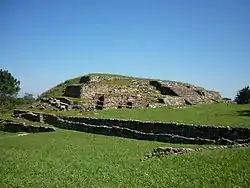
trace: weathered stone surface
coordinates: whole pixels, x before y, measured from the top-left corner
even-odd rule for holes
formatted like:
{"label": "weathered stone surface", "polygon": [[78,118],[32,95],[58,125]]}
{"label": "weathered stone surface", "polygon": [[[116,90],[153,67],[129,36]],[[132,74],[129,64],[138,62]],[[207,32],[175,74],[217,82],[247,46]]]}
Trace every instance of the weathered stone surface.
{"label": "weathered stone surface", "polygon": [[185,102],[189,104],[193,104],[212,103],[218,101],[222,99],[219,93],[220,92],[212,91],[208,91],[201,87],[197,87],[192,85],[186,84],[181,84],[176,82],[170,81],[151,81],[150,84],[160,91],[162,95],[166,95],[174,97],[178,96],[182,98],[188,102]]}
{"label": "weathered stone surface", "polygon": [[34,133],[39,132],[51,132],[55,131],[55,128],[51,127],[43,126],[39,126],[27,125],[23,123],[14,122],[10,121],[8,121],[3,123],[3,131],[8,132],[30,132]]}
{"label": "weathered stone surface", "polygon": [[113,93],[109,94],[101,93],[97,93],[93,98],[94,101],[96,101],[96,103],[100,102],[99,98],[102,97],[103,97],[102,104],[98,104],[101,105],[105,108],[118,108],[118,106],[127,108],[134,107],[146,107],[146,104],[151,103],[157,103],[157,98],[150,98],[146,96],[129,94],[115,94]]}
{"label": "weathered stone surface", "polygon": [[72,109],[72,105],[73,107],[72,103],[73,103],[72,101],[68,99],[63,97],[57,98],[51,97],[47,98],[43,97],[45,98],[41,98],[41,102],[42,102],[44,106],[44,103],[46,103],[60,110],[68,110]]}
{"label": "weathered stone surface", "polygon": [[67,104],[68,105],[73,105],[73,101],[69,99],[66,97],[57,97],[56,99],[63,103]]}
{"label": "weathered stone surface", "polygon": [[158,102],[165,104],[169,106],[184,106],[186,103],[184,99],[180,97],[165,96],[164,98],[160,98],[159,97]]}

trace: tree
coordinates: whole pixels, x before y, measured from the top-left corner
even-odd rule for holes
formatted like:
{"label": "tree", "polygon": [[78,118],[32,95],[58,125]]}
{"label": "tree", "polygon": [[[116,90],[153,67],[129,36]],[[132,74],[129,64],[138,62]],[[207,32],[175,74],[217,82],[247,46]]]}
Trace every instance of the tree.
{"label": "tree", "polygon": [[15,78],[14,78],[12,74],[6,70],[0,69],[0,109],[2,109],[8,106],[9,106],[11,99],[12,99],[17,96],[17,95],[20,90],[20,81]]}
{"label": "tree", "polygon": [[33,94],[25,92],[24,97],[23,98],[28,101],[30,102],[34,102],[36,100]]}
{"label": "tree", "polygon": [[238,91],[238,92],[235,98],[235,102],[237,102],[237,104],[249,104],[250,102],[250,90],[249,86],[247,86],[245,87]]}

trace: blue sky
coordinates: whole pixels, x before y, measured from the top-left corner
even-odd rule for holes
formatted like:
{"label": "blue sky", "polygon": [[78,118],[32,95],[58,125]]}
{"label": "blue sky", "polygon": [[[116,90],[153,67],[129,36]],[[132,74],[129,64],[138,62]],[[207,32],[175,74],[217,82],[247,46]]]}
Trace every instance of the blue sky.
{"label": "blue sky", "polygon": [[78,76],[93,72],[101,72],[182,81],[220,91],[223,96],[234,97],[238,89],[250,84],[250,0],[244,0],[117,0],[66,0],[62,1],[56,0],[0,0],[0,68],[7,69],[21,81],[22,92],[31,92],[37,94],[69,78]]}

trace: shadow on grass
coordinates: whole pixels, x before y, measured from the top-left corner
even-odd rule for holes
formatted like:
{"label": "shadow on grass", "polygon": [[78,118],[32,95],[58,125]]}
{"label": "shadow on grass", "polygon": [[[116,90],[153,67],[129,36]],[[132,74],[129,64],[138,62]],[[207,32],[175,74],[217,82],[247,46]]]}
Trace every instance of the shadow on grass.
{"label": "shadow on grass", "polygon": [[250,118],[250,110],[240,110],[242,111],[237,111],[238,115],[241,116],[249,116]]}

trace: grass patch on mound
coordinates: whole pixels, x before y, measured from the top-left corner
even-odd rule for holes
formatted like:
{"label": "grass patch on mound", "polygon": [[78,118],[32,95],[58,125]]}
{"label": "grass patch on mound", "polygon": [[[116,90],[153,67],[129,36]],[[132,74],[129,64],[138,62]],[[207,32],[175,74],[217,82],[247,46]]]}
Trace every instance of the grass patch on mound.
{"label": "grass patch on mound", "polygon": [[101,82],[102,85],[111,86],[129,86],[133,85],[133,83],[131,79],[121,79],[117,80],[111,80],[113,81],[109,80],[106,80]]}
{"label": "grass patch on mound", "polygon": [[42,96],[51,97],[59,97],[63,96],[64,92],[64,91],[68,85],[79,84],[79,82],[81,78],[82,77],[75,77],[77,78],[70,79],[63,82],[48,90],[43,93]]}
{"label": "grass patch on mound", "polygon": [[[68,85],[70,85],[79,84],[81,77],[86,76],[95,76],[112,77],[116,77],[136,79],[144,79],[142,78],[136,78],[127,76],[111,74],[99,73],[91,73],[93,74],[89,74],[81,76],[76,77],[65,81],[48,90],[42,94],[42,96],[53,97],[59,97],[63,95],[64,94],[63,90],[64,91]],[[108,85],[112,83],[106,82],[108,83],[103,83]],[[125,80],[124,78],[123,80]],[[114,82],[113,84],[115,84]],[[116,84],[118,84],[117,82]]]}
{"label": "grass patch on mound", "polygon": [[171,156],[165,157],[160,160],[155,159],[144,162],[138,161],[142,156],[153,148],[158,146],[189,147],[186,145],[180,145],[166,144],[155,142],[144,141],[90,134],[79,132],[58,130],[52,133],[44,133],[32,134],[21,137],[5,137],[1,139],[0,146],[1,151],[0,160],[0,184],[10,187],[116,187],[184,187],[248,187],[250,183],[250,149],[228,149],[204,150],[199,152],[186,155]]}

